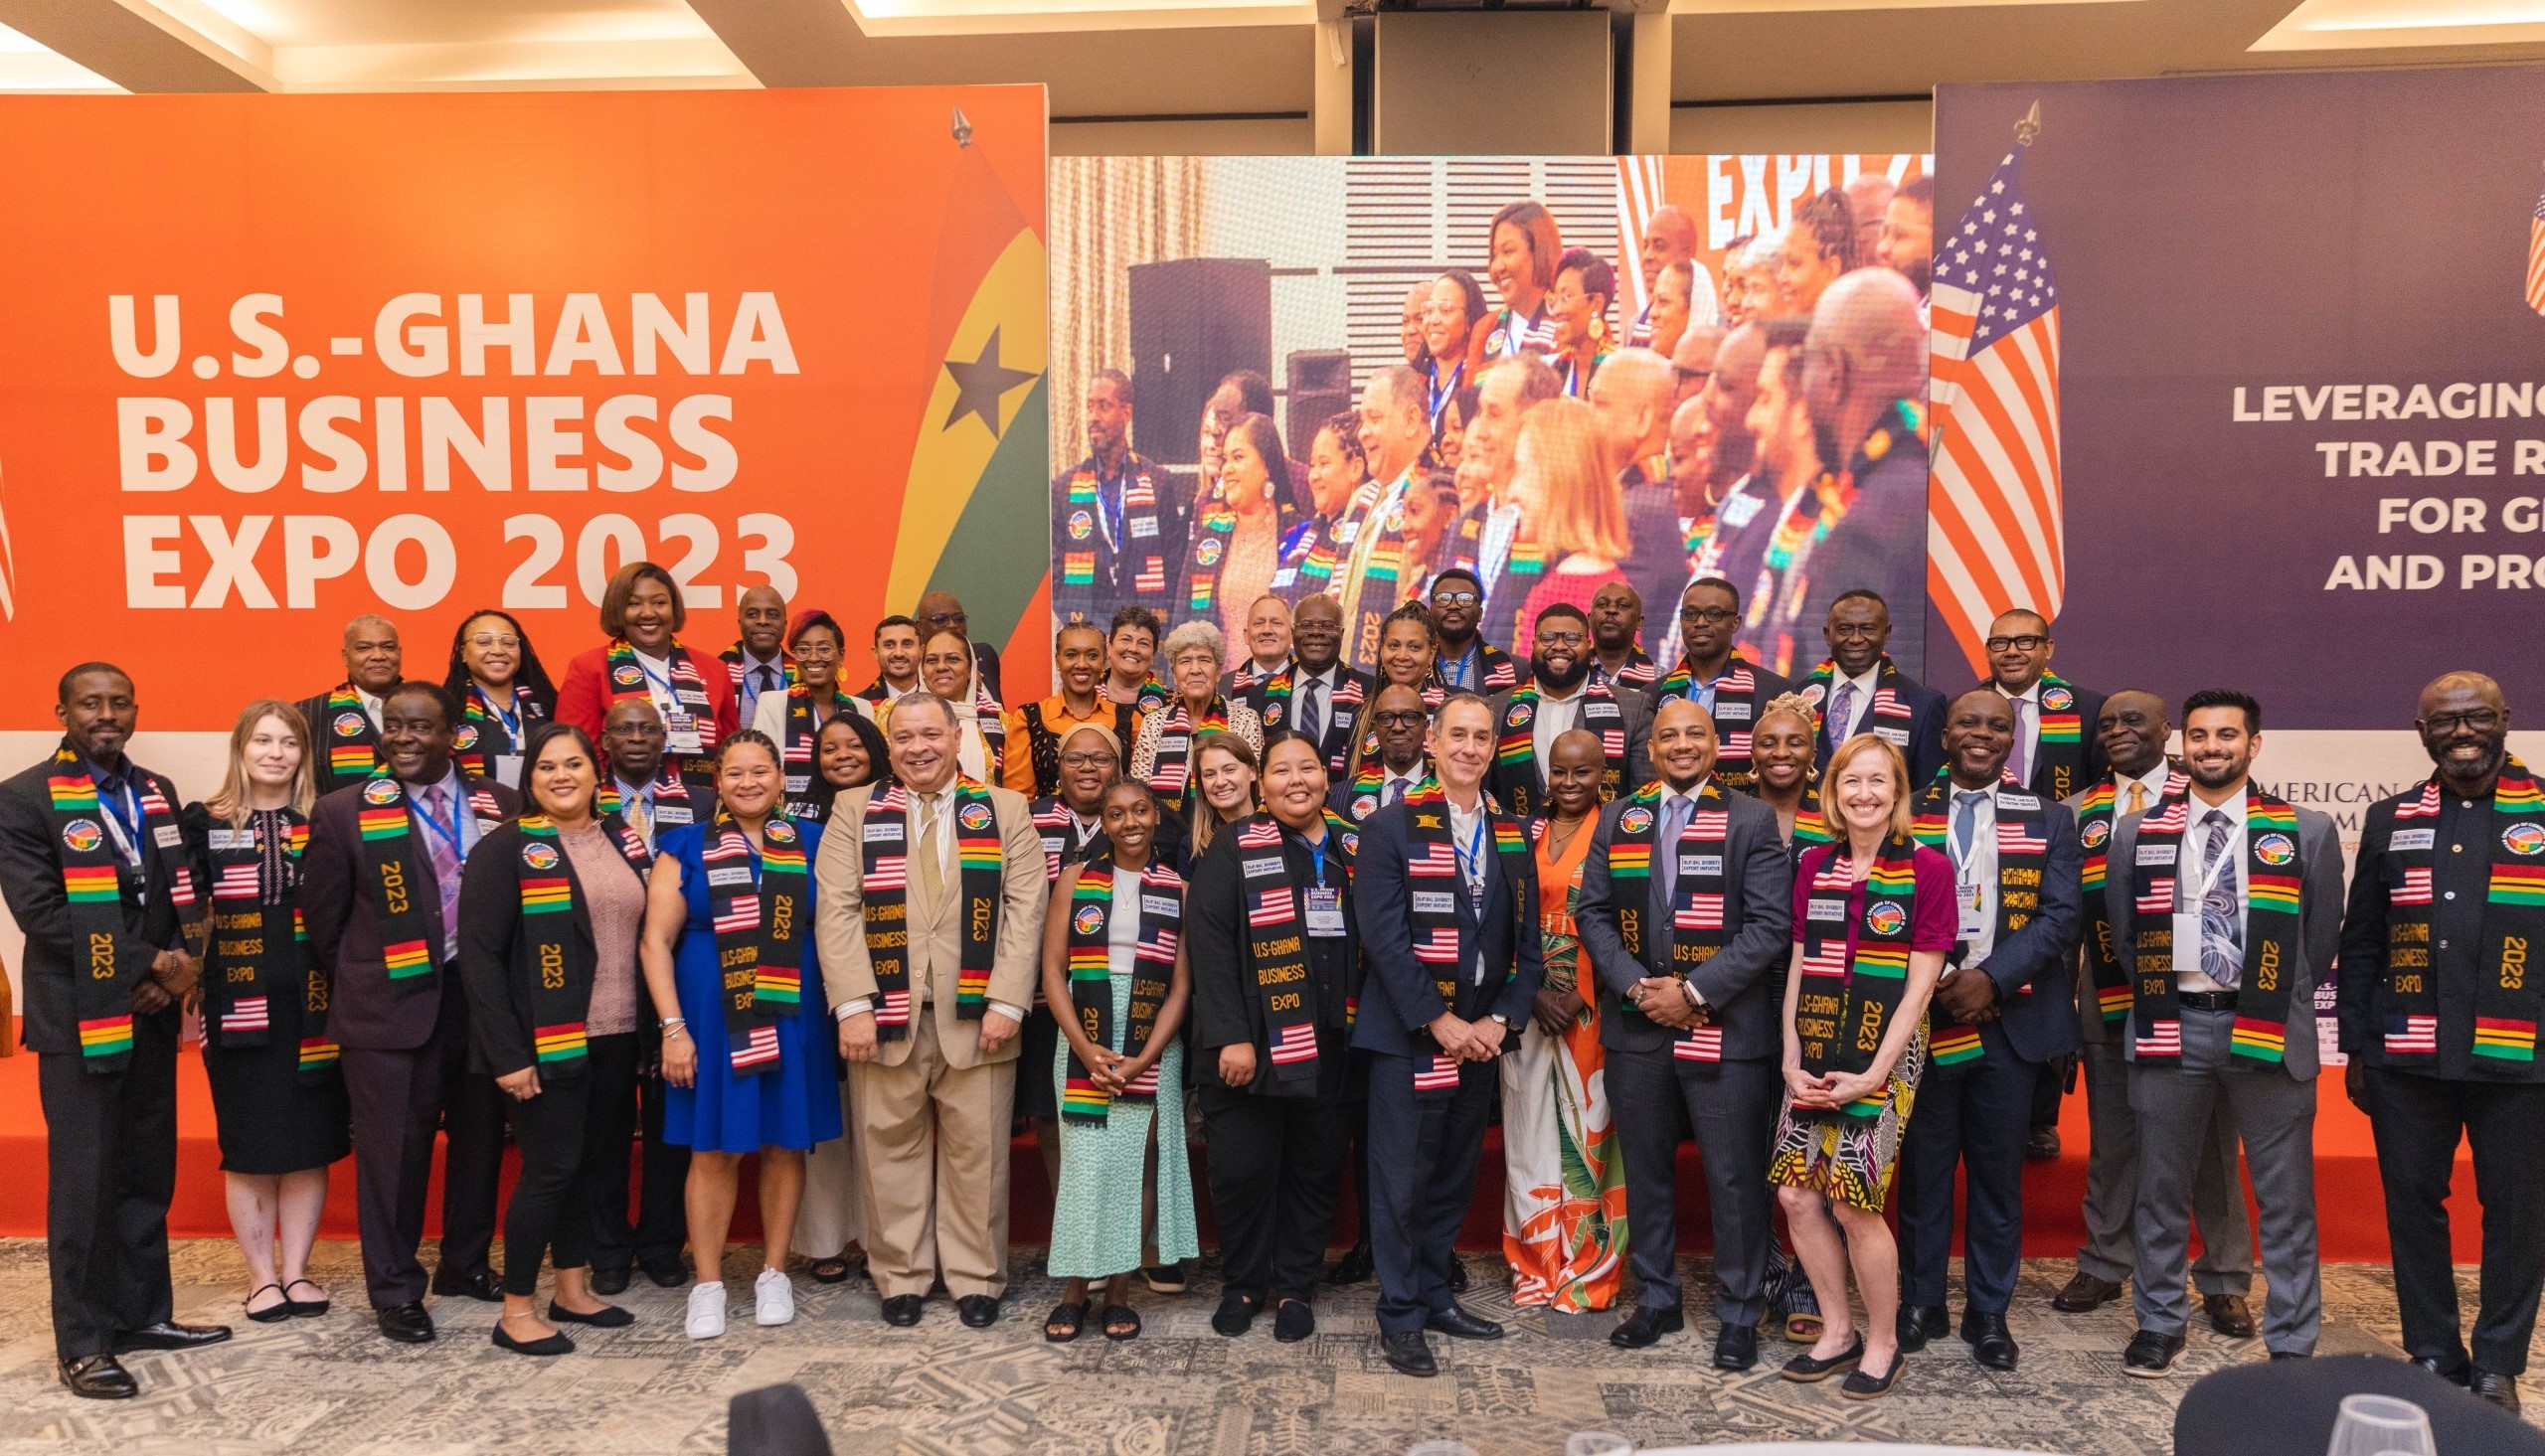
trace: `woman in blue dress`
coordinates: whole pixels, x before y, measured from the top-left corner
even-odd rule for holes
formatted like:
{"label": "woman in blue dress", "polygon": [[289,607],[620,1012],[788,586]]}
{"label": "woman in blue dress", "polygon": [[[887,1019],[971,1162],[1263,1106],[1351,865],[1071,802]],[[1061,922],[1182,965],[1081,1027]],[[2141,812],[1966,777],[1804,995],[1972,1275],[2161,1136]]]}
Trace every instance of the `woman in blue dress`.
{"label": "woman in blue dress", "polygon": [[840,1099],[813,939],[813,864],[821,827],[783,816],[780,753],[765,735],[746,728],[725,740],[717,755],[718,810],[711,823],[665,830],[650,879],[643,961],[650,993],[662,1020],[666,1142],[691,1148],[685,1208],[697,1275],[689,1300],[686,1331],[696,1340],[724,1334],[727,1304],[720,1273],[742,1158],[757,1152],[764,1262],[755,1285],[756,1323],[780,1326],[793,1318],[793,1298],[785,1268],[810,1147],[842,1135]]}

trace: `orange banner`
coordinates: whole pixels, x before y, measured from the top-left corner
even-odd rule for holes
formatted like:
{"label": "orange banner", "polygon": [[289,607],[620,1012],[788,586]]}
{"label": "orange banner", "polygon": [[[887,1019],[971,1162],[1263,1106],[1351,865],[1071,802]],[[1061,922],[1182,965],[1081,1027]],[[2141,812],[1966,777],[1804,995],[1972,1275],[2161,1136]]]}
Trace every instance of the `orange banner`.
{"label": "orange banner", "polygon": [[452,629],[470,609],[501,606],[521,617],[553,671],[599,639],[594,606],[611,568],[637,557],[659,561],[687,585],[690,645],[712,652],[732,640],[736,596],[763,581],[841,618],[863,656],[862,625],[935,587],[962,594],[975,636],[1001,642],[1033,603],[1044,569],[1044,101],[1038,86],[873,90],[438,95],[23,98],[0,103],[0,195],[9,199],[8,297],[0,309],[0,729],[50,727],[56,671],[88,657],[116,659],[142,684],[153,728],[220,729],[251,696],[304,696],[336,680],[339,628],[365,611],[402,625],[409,675],[438,678]]}

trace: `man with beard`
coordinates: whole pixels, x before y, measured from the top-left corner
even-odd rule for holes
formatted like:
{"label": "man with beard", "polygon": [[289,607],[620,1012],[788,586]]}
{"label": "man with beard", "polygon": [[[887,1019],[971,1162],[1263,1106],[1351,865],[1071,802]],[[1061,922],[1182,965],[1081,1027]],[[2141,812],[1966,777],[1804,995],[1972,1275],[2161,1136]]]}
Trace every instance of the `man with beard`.
{"label": "man with beard", "polygon": [[873,648],[878,666],[878,677],[856,696],[873,707],[880,707],[920,687],[921,632],[917,623],[909,616],[894,613],[879,620],[873,632]]}
{"label": "man with beard", "polygon": [[2318,1060],[2312,986],[2330,967],[2340,939],[2343,851],[2329,815],[2291,806],[2250,781],[2262,744],[2259,704],[2241,691],[2207,689],[2184,702],[2183,748],[2188,783],[2171,783],[2156,805],[2114,824],[2105,892],[2116,947],[2132,965],[2127,1040],[2129,1098],[2140,1132],[2132,1292],[2138,1328],[2122,1356],[2125,1375],[2163,1376],[2183,1348],[2188,1311],[2184,1288],[2193,1191],[2221,1103],[2232,1109],[2263,1223],[2262,1251],[2268,1290],[2263,1340],[2276,1360],[2312,1356],[2321,1319],[2312,1152]]}
{"label": "man with beard", "polygon": [[[1701,490],[1706,509],[1689,511],[1689,492],[1681,492],[1681,505],[1690,522],[1690,580],[1715,574],[1743,584],[1746,594],[1757,579],[1784,500],[1791,492],[1788,476],[1809,471],[1810,461],[1793,462],[1793,451],[1771,448],[1769,461],[1760,461],[1761,443],[1752,426],[1768,370],[1770,333],[1798,346],[1802,335],[1794,324],[1759,322],[1739,327],[1726,336],[1698,402],[1704,413],[1705,467]],[[1782,421],[1782,408],[1769,412]]]}
{"label": "man with beard", "polygon": [[1751,731],[1766,706],[1793,689],[1789,680],[1745,661],[1735,648],[1741,624],[1741,595],[1730,580],[1708,576],[1690,584],[1679,600],[1677,642],[1680,649],[1679,664],[1653,686],[1655,714],[1665,703],[1679,698],[1697,703],[1716,727],[1719,737],[1714,773],[1726,787],[1748,791],[1754,786]]}
{"label": "man with beard", "polygon": [[1395,684],[1380,690],[1373,701],[1369,719],[1377,746],[1376,757],[1364,761],[1359,773],[1349,781],[1337,780],[1330,794],[1330,807],[1357,823],[1381,808],[1401,801],[1412,794],[1432,772],[1427,745],[1431,715],[1417,689]]}
{"label": "man with beard", "polygon": [[1931,303],[1933,259],[1933,178],[1924,174],[1901,185],[1886,207],[1874,257],[1906,278],[1918,293],[1921,320],[1926,320]]}
{"label": "man with beard", "polygon": [[[2544,936],[2545,796],[2531,772],[2505,749],[2511,715],[2498,684],[2480,674],[2454,671],[2433,681],[2420,695],[2416,727],[2436,771],[2423,783],[2371,806],[2365,816],[2342,936],[2338,1002],[2347,1094],[2369,1116],[2376,1140],[2405,1351],[2415,1362],[2514,1411],[2545,1275],[2545,1070],[2533,1056],[2538,993],[2529,950]],[[2482,1220],[2479,1300],[2468,1350],[2460,1331],[2447,1208],[2455,1151],[2461,1137],[2470,1144]]]}
{"label": "man with beard", "polygon": [[365,779],[377,769],[382,696],[401,681],[403,657],[398,629],[383,617],[366,613],[348,622],[341,637],[345,679],[331,691],[301,701],[296,705],[310,729],[316,789],[319,794]]}
{"label": "man with beard", "polygon": [[1184,558],[1189,515],[1165,472],[1129,447],[1132,418],[1132,385],[1120,370],[1105,368],[1092,374],[1085,401],[1085,430],[1090,456],[1054,479],[1052,522],[1053,610],[1060,621],[1101,620],[1116,605],[1137,603],[1159,611],[1171,610],[1169,570]]}
{"label": "man with beard", "polygon": [[1062,745],[1074,728],[1095,722],[1116,735],[1117,742],[1135,740],[1141,715],[1136,706],[1106,701],[1099,690],[1106,672],[1107,645],[1102,629],[1090,622],[1078,621],[1063,625],[1053,639],[1058,691],[1046,699],[1010,710],[1004,716],[1008,750],[999,775],[1004,786],[1034,799],[1056,794],[1062,775]]}
{"label": "man with beard", "polygon": [[1520,667],[1505,651],[1480,637],[1479,626],[1483,610],[1483,588],[1477,573],[1454,567],[1442,572],[1434,581],[1428,601],[1439,640],[1434,678],[1446,690],[1490,694],[1505,691],[1520,682]]}
{"label": "man with beard", "polygon": [[1290,621],[1290,641],[1296,655],[1286,668],[1243,691],[1237,699],[1256,712],[1267,732],[1278,729],[1298,730],[1319,745],[1329,774],[1339,780],[1348,761],[1364,705],[1374,680],[1340,662],[1342,610],[1333,597],[1321,594],[1301,599]]}
{"label": "man with beard", "polygon": [[1521,353],[1494,365],[1479,380],[1476,417],[1470,424],[1461,463],[1477,462],[1490,484],[1489,503],[1477,528],[1476,564],[1487,604],[1476,629],[1489,643],[1506,644],[1516,640],[1516,614],[1537,577],[1508,571],[1522,510],[1512,490],[1520,422],[1530,407],[1558,394],[1561,384],[1552,368],[1536,353]]}
{"label": "man with beard", "polygon": [[1910,765],[1913,786],[1925,787],[1946,764],[1942,736],[1947,705],[1941,695],[1902,673],[1888,653],[1893,628],[1888,605],[1880,595],[1865,589],[1843,593],[1830,607],[1821,632],[1830,656],[1798,683],[1796,691],[1812,704],[1819,721],[1815,762],[1829,763],[1833,748],[1858,732],[1871,731],[1899,748]]}
{"label": "man with beard", "polygon": [[1594,674],[1612,685],[1638,688],[1649,692],[1658,676],[1651,658],[1638,645],[1644,625],[1644,611],[1640,595],[1633,587],[1620,581],[1604,584],[1594,595],[1589,611]]}
{"label": "man with beard", "polygon": [[1581,728],[1601,736],[1604,751],[1603,796],[1611,799],[1630,790],[1649,775],[1645,759],[1651,712],[1647,695],[1634,689],[1615,690],[1593,675],[1587,616],[1578,608],[1560,601],[1544,609],[1537,617],[1530,680],[1491,699],[1498,745],[1489,783],[1497,801],[1522,819],[1542,811],[1545,799],[1545,771],[1555,740],[1568,730]]}
{"label": "man with beard", "polygon": [[1639,596],[1660,600],[1688,578],[1688,552],[1666,449],[1675,390],[1675,375],[1667,359],[1646,349],[1629,349],[1611,357],[1591,382],[1590,399],[1610,460],[1618,464],[1617,482],[1630,548],[1620,568]]}

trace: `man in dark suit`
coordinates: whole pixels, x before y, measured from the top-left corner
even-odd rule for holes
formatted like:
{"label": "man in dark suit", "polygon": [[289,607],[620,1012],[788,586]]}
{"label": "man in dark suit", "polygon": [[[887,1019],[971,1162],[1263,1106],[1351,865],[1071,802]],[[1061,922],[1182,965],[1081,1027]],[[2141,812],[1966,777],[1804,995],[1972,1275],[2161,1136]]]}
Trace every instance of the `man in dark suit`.
{"label": "man in dark suit", "polygon": [[1409,797],[1433,774],[1428,747],[1431,717],[1416,689],[1398,684],[1380,689],[1370,706],[1368,722],[1377,746],[1376,754],[1365,760],[1356,779],[1335,781],[1329,795],[1329,808],[1358,824],[1379,809]]}
{"label": "man in dark suit", "polygon": [[1728,579],[1710,575],[1689,583],[1680,596],[1676,619],[1680,650],[1676,665],[1652,686],[1654,704],[1682,697],[1703,708],[1718,729],[1718,754],[1714,770],[1727,787],[1749,791],[1755,782],[1751,745],[1752,728],[1767,705],[1794,688],[1787,679],[1744,659],[1735,646],[1742,623],[1743,601],[1738,587]]}
{"label": "man in dark suit", "polygon": [[176,1181],[176,1060],[181,1005],[202,970],[191,887],[177,837],[175,786],[124,756],[138,714],[129,676],[108,664],[88,662],[60,679],[57,712],[65,733],[56,754],[0,783],[0,890],[25,937],[23,1045],[38,1055],[39,1091],[47,1126],[47,1249],[59,1376],[75,1394],[91,1398],[131,1398],[139,1386],[115,1357],[133,1350],[180,1350],[227,1340],[231,1330],[174,1323],[166,1219]]}
{"label": "man in dark suit", "polygon": [[345,677],[335,688],[303,700],[297,706],[311,732],[317,791],[322,794],[368,776],[377,765],[381,696],[402,679],[403,652],[397,627],[378,615],[366,614],[350,620],[343,632],[342,653]]}
{"label": "man in dark suit", "polygon": [[[2353,872],[2340,951],[2338,1002],[2347,1095],[2371,1120],[2378,1152],[2404,1348],[2413,1361],[2514,1412],[2545,1279],[2545,1063],[2533,1058],[2538,976],[2506,974],[2516,965],[2530,967],[2540,916],[2531,896],[2494,898],[2492,884],[2530,884],[2545,849],[2545,814],[2533,773],[2506,750],[2511,715],[2498,684],[2480,674],[2454,671],[2431,682],[2419,698],[2416,727],[2436,769],[2430,779],[2369,807]],[[2470,1146],[2481,1213],[2480,1293],[2468,1349],[2452,1263],[2448,1197],[2460,1139]],[[2513,937],[2526,958],[2512,961]]]}
{"label": "man in dark suit", "polygon": [[[352,1109],[360,1232],[368,1291],[383,1335],[406,1344],[434,1339],[434,1326],[422,1302],[428,1285],[418,1258],[436,1128],[448,1128],[441,1253],[431,1292],[492,1301],[501,1297],[485,1259],[493,1230],[503,1120],[501,1096],[490,1077],[469,1070],[465,996],[454,970],[458,872],[479,837],[519,810],[514,791],[466,773],[450,760],[455,706],[437,684],[407,680],[383,695],[381,753],[386,775],[327,794],[315,805],[303,868],[302,902],[314,965],[329,969],[334,986],[329,1028],[343,1048],[342,1067]],[[392,918],[421,914],[423,964],[390,965]],[[364,823],[365,811],[404,802],[405,824]]]}
{"label": "man in dark suit", "polygon": [[1666,448],[1678,379],[1667,358],[1646,348],[1628,348],[1612,355],[1593,378],[1589,396],[1610,460],[1619,463],[1616,483],[1629,539],[1629,554],[1620,567],[1640,600],[1663,601],[1688,580],[1690,561]]}
{"label": "man in dark suit", "polygon": [[1547,763],[1556,739],[1571,728],[1582,728],[1601,737],[1606,758],[1601,791],[1608,797],[1621,796],[1650,776],[1646,755],[1652,700],[1640,689],[1612,684],[1592,672],[1595,663],[1586,613],[1569,603],[1557,602],[1538,613],[1528,680],[1490,698],[1497,747],[1488,785],[1503,808],[1524,819],[1544,810]]}
{"label": "man in dark suit", "polygon": [[1903,673],[1888,654],[1894,626],[1885,597],[1871,590],[1859,589],[1842,593],[1829,606],[1822,629],[1829,656],[1797,685],[1796,691],[1812,703],[1818,723],[1814,762],[1829,763],[1833,748],[1858,732],[1872,732],[1899,748],[1909,762],[1913,790],[1925,788],[1944,767],[1946,755],[1942,735],[1946,705],[1943,696]]}
{"label": "man in dark suit", "polygon": [[1449,1287],[1454,1237],[1470,1200],[1476,1165],[1498,1078],[1495,1063],[1533,1005],[1543,972],[1534,864],[1514,822],[1496,810],[1481,786],[1494,749],[1494,720],[1483,700],[1461,693],[1443,702],[1433,728],[1439,790],[1377,811],[1363,824],[1354,880],[1368,972],[1351,1044],[1369,1054],[1369,1110],[1375,1250],[1381,1286],[1378,1314],[1385,1358],[1393,1369],[1420,1377],[1439,1374],[1425,1330],[1467,1339],[1499,1339],[1502,1328],[1461,1308]]}
{"label": "man in dark suit", "polygon": [[1178,491],[1174,477],[1131,449],[1133,405],[1131,381],[1121,371],[1105,367],[1090,375],[1085,405],[1085,430],[1090,456],[1052,480],[1052,528],[1053,609],[1059,622],[1086,621],[1103,626],[1114,608],[1135,603],[1165,616],[1179,604],[1173,597],[1174,575],[1183,562],[1187,539],[1189,490]]}
{"label": "man in dark suit", "polygon": [[1603,809],[1585,864],[1576,925],[1603,995],[1601,1041],[1608,1052],[1607,1083],[1624,1159],[1631,1254],[1639,1290],[1634,1310],[1610,1336],[1618,1348],[1640,1349],[1685,1326],[1675,1262],[1676,1159],[1683,1118],[1698,1142],[1708,1188],[1718,1287],[1715,1367],[1732,1372],[1754,1368],[1773,1224],[1766,1170],[1781,1101],[1782,972],[1790,954],[1791,871],[1773,809],[1712,780],[1718,740],[1711,719],[1695,704],[1675,698],[1662,704],[1651,724],[1650,755],[1659,779]]}
{"label": "man in dark suit", "polygon": [[1995,692],[1974,690],[1953,701],[1943,735],[1950,775],[1920,796],[1920,816],[1946,815],[1943,849],[1954,864],[1959,937],[1930,1003],[1930,1055],[1899,1164],[1902,1350],[1914,1352],[1951,1329],[1946,1303],[1957,1165],[1966,1178],[1964,1310],[1960,1332],[1981,1366],[2002,1371],[2015,1370],[2018,1352],[2005,1318],[2020,1264],[2022,1155],[2034,1089],[2044,1062],[2074,1051],[2079,1041],[2071,979],[2082,906],[2082,857],[2073,810],[2012,785],[2003,772],[2013,733],[2013,713]]}
{"label": "man in dark suit", "polygon": [[1301,599],[1289,618],[1291,658],[1285,669],[1251,682],[1238,698],[1258,714],[1266,733],[1296,728],[1317,740],[1330,777],[1339,785],[1348,764],[1375,680],[1342,662],[1342,617],[1340,603],[1331,595],[1317,594]]}

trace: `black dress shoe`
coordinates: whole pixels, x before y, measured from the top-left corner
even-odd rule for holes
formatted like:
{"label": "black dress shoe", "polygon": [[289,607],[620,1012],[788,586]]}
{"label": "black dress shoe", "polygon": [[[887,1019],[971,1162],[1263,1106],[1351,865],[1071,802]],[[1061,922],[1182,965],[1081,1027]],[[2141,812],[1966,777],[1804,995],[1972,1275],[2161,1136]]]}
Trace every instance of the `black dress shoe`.
{"label": "black dress shoe", "polygon": [[1462,1261],[1453,1254],[1449,1262],[1449,1269],[1447,1277],[1447,1288],[1454,1294],[1462,1294],[1468,1291],[1470,1280],[1468,1272]]}
{"label": "black dress shoe", "polygon": [[2475,1369],[2470,1372],[2468,1387],[2475,1396],[2515,1414],[2521,1410],[2521,1401],[2517,1387],[2517,1376]]}
{"label": "black dress shoe", "polygon": [[2313,1359],[2312,1352],[2279,1351],[2271,1351],[2269,1355],[2270,1360],[2276,1362]]}
{"label": "black dress shoe", "polygon": [[1713,1364],[1716,1369],[1728,1372],[1743,1372],[1755,1368],[1758,1362],[1758,1333],[1755,1326],[1726,1325],[1719,1331],[1713,1355]]}
{"label": "black dress shoe", "polygon": [[1664,1336],[1685,1329],[1684,1313],[1677,1307],[1637,1307],[1609,1334],[1610,1344],[1620,1349],[1643,1349],[1653,1345]]}
{"label": "black dress shoe", "polygon": [[117,1399],[132,1398],[138,1394],[138,1383],[112,1354],[97,1354],[59,1363],[59,1372],[63,1384],[76,1396],[92,1399]]}
{"label": "black dress shoe", "polygon": [[1438,1364],[1422,1331],[1382,1335],[1383,1354],[1388,1366],[1409,1376],[1428,1377],[1439,1375]]}
{"label": "black dress shoe", "polygon": [[2170,1336],[2142,1329],[2135,1333],[2123,1352],[2123,1369],[2125,1375],[2145,1378],[2153,1378],[2165,1376],[2186,1343],[2183,1336]]}
{"label": "black dress shoe", "polygon": [[501,1303],[504,1294],[492,1272],[482,1270],[463,1275],[435,1274],[429,1291],[436,1296],[469,1298],[480,1302]]}
{"label": "black dress shoe", "polygon": [[581,1313],[566,1309],[552,1300],[547,1311],[547,1320],[552,1323],[571,1323],[605,1329],[629,1327],[634,1323],[634,1314],[623,1308],[609,1305],[591,1313]]}
{"label": "black dress shoe", "polygon": [[1504,1329],[1500,1324],[1478,1317],[1453,1302],[1448,1309],[1431,1313],[1426,1320],[1426,1328],[1457,1339],[1476,1340],[1497,1340],[1503,1337]]}
{"label": "black dress shoe", "polygon": [[234,1337],[229,1326],[199,1326],[164,1321],[139,1329],[119,1332],[112,1343],[116,1354],[137,1351],[182,1351],[224,1342]]}
{"label": "black dress shoe", "polygon": [[630,1283],[631,1271],[628,1267],[604,1268],[595,1267],[591,1271],[590,1280],[591,1287],[595,1294],[603,1296],[613,1296],[623,1293]]}
{"label": "black dress shoe", "polygon": [[1897,1318],[1897,1334],[1899,1347],[1905,1353],[1921,1352],[1932,1339],[1942,1338],[1951,1330],[1950,1312],[1943,1306],[1918,1307],[1903,1305]]}
{"label": "black dress shoe", "polygon": [[2054,1126],[2034,1130],[2028,1137],[2024,1153],[2026,1161],[2056,1161],[2062,1154],[2062,1140],[2058,1129]]}
{"label": "black dress shoe", "polygon": [[2470,1367],[2463,1363],[2448,1363],[2437,1357],[2422,1357],[2414,1359],[2411,1363],[2457,1385],[2465,1386],[2469,1384],[2471,1373]]}
{"label": "black dress shoe", "polygon": [[956,1300],[957,1315],[964,1326],[975,1329],[987,1329],[999,1319],[1000,1308],[998,1299],[987,1295],[974,1294],[962,1296]]}
{"label": "black dress shoe", "polygon": [[689,1281],[689,1270],[677,1253],[638,1260],[638,1266],[655,1285],[662,1288],[677,1288]]}
{"label": "black dress shoe", "polygon": [[1326,1282],[1331,1286],[1345,1286],[1367,1281],[1375,1275],[1374,1251],[1367,1241],[1354,1244],[1326,1275]]}
{"label": "black dress shoe", "polygon": [[2121,1283],[2103,1279],[2081,1270],[2051,1300],[2054,1309],[2064,1313],[2087,1313],[2118,1298],[2123,1289]]}
{"label": "black dress shoe", "polygon": [[881,1311],[884,1322],[899,1329],[917,1326],[922,1316],[924,1297],[919,1295],[899,1295],[882,1300]]}
{"label": "black dress shoe", "polygon": [[2244,1297],[2230,1294],[2212,1294],[2203,1296],[2204,1312],[2214,1330],[2224,1336],[2239,1339],[2250,1338],[2256,1334],[2258,1326]]}
{"label": "black dress shoe", "polygon": [[435,1339],[435,1329],[432,1319],[420,1301],[376,1311],[376,1319],[380,1333],[396,1342],[410,1344],[429,1343]]}
{"label": "black dress shoe", "polygon": [[1960,1326],[1960,1338],[1971,1347],[1975,1359],[1983,1368],[2003,1372],[2013,1372],[2018,1366],[2018,1347],[2009,1330],[2003,1314],[1965,1309]]}
{"label": "black dress shoe", "polygon": [[1315,1319],[1311,1308],[1304,1300],[1288,1299],[1280,1302],[1275,1312],[1273,1337],[1277,1343],[1298,1343],[1311,1337],[1315,1331]]}

